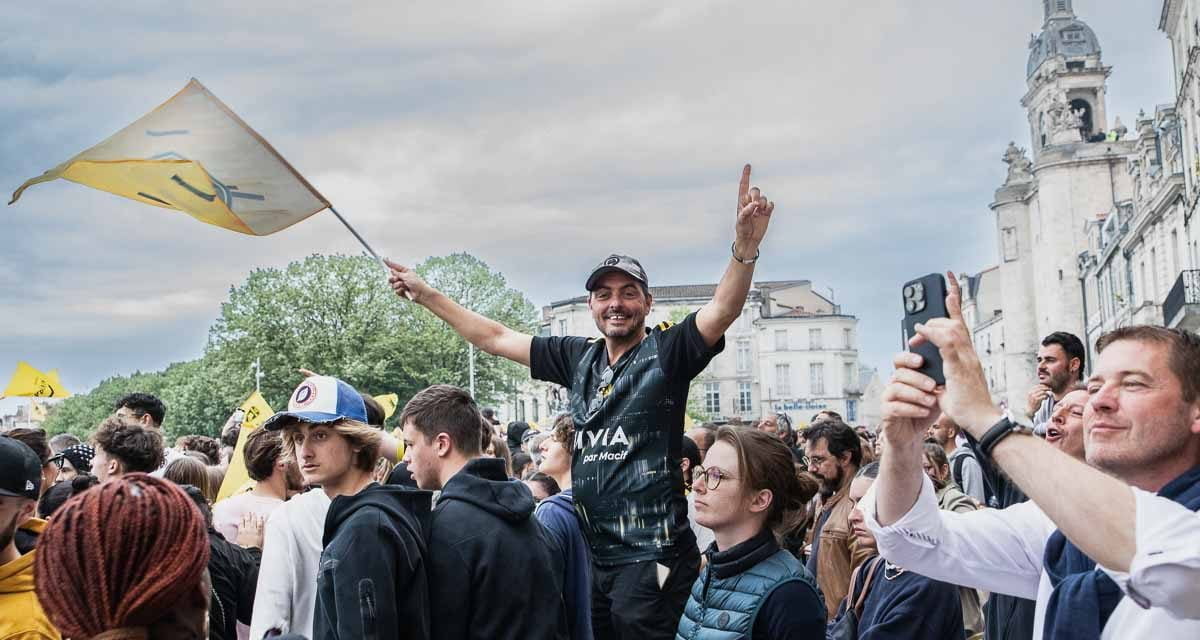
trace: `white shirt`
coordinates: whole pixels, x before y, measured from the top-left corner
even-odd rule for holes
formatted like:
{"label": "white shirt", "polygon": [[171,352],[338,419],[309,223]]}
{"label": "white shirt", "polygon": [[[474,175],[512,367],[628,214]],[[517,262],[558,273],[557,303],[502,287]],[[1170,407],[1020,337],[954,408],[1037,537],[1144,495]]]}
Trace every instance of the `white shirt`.
{"label": "white shirt", "polygon": [[[881,555],[890,561],[932,578],[964,586],[1036,600],[1033,639],[1042,640],[1045,611],[1053,588],[1043,568],[1044,546],[1056,527],[1032,500],[1001,510],[987,509],[966,513],[939,511],[932,483],[923,475],[921,494],[913,508],[892,526],[882,527],[875,518],[875,484],[859,503],[866,525],[875,535]],[[1101,640],[1200,638],[1200,516],[1175,502],[1134,488],[1136,507],[1136,552],[1128,574],[1100,567],[1126,592],[1102,631]]]}
{"label": "white shirt", "polygon": [[324,522],[332,500],[319,488],[294,497],[274,510],[267,521],[249,638],[261,639],[269,629],[279,629],[281,633],[296,633],[308,637],[312,636],[320,555],[323,548]]}
{"label": "white shirt", "polygon": [[268,518],[273,511],[284,504],[283,500],[277,498],[260,496],[249,492],[230,496],[212,506],[213,527],[229,542],[236,542],[237,532],[245,513],[250,512],[260,517]]}

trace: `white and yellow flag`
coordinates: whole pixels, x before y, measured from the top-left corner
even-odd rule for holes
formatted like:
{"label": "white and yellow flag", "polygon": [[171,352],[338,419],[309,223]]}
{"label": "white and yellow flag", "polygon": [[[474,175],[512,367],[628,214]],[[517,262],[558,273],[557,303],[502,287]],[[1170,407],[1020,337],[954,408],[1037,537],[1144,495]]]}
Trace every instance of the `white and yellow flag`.
{"label": "white and yellow flag", "polygon": [[259,391],[254,391],[240,408],[243,412],[243,419],[237,441],[225,476],[214,503],[244,490],[248,487],[253,487],[253,482],[249,476],[245,464],[243,450],[249,434],[259,427],[262,423],[274,413]]}
{"label": "white and yellow flag", "polygon": [[207,223],[238,232],[260,236],[277,232],[330,206],[328,202],[275,149],[194,78],[180,92],[154,110],[106,140],[20,186],[13,194],[12,205],[30,185],[61,178],[159,207],[181,211]]}

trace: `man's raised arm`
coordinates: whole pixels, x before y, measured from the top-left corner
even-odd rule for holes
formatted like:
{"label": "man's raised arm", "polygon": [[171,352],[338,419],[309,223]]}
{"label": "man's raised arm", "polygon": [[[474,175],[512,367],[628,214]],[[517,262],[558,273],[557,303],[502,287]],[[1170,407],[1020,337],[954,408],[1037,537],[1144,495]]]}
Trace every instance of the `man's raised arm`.
{"label": "man's raised arm", "polygon": [[387,264],[390,269],[389,282],[397,294],[425,307],[445,322],[467,341],[488,354],[500,356],[529,367],[532,336],[514,330],[470,310],[460,305],[429,285],[413,270],[388,260]]}
{"label": "man's raised arm", "polygon": [[727,268],[715,291],[713,299],[700,309],[696,318],[697,326],[707,345],[713,347],[742,311],[751,283],[760,244],[766,232],[774,206],[761,192],[758,187],[750,187],[751,165],[746,165],[742,173],[736,210],[735,239]]}

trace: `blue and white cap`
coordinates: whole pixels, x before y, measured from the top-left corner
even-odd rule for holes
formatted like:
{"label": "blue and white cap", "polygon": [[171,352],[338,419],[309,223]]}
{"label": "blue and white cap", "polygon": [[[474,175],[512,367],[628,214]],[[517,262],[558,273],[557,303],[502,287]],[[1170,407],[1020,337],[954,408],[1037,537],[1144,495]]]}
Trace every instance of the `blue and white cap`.
{"label": "blue and white cap", "polygon": [[287,411],[274,414],[262,426],[269,431],[281,429],[295,422],[303,422],[313,424],[327,424],[343,419],[351,419],[367,423],[366,407],[361,395],[350,385],[339,379],[328,376],[311,376],[305,380],[295,389],[290,398]]}

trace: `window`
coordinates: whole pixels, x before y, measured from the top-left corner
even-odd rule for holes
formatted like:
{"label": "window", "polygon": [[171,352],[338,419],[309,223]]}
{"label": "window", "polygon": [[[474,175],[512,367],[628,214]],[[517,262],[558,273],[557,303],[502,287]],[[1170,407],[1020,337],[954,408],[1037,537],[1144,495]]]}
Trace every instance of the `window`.
{"label": "window", "polygon": [[809,348],[812,350],[818,350],[822,349],[822,330],[818,328],[809,329]]}
{"label": "window", "polygon": [[791,395],[790,382],[790,364],[776,364],[775,369],[775,381],[776,395],[782,398],[786,398]]}
{"label": "window", "polygon": [[558,325],[559,331],[558,336],[567,336],[567,319],[563,318],[558,320]]}
{"label": "window", "polygon": [[516,410],[517,417],[517,421],[525,421],[525,401],[520,399],[517,403],[517,412]]}
{"label": "window", "polygon": [[720,415],[720,384],[716,382],[705,383],[704,390],[705,412],[709,414],[716,415]]}
{"label": "window", "polygon": [[739,319],[739,325],[738,327],[739,331],[745,332],[749,331],[751,327],[750,318],[750,310],[744,308]]}
{"label": "window", "polygon": [[849,350],[853,348],[852,337],[852,330],[849,328],[843,328],[844,346],[845,349]]}
{"label": "window", "polygon": [[535,423],[540,420],[539,411],[539,401],[535,398],[531,400],[532,408],[532,419]]}
{"label": "window", "polygon": [[823,363],[810,363],[810,393],[814,396],[822,396],[825,392]]}
{"label": "window", "polygon": [[786,351],[788,348],[788,336],[786,328],[779,330],[775,330],[774,334],[775,340],[775,351]]}
{"label": "window", "polygon": [[738,405],[737,409],[739,413],[749,413],[752,409],[752,403],[751,382],[738,382]]}
{"label": "window", "polygon": [[1181,267],[1179,254],[1178,235],[1177,230],[1172,230],[1171,235],[1171,239],[1172,265],[1171,274],[1177,274],[1181,271]]}
{"label": "window", "polygon": [[845,387],[851,389],[857,389],[857,380],[856,382],[854,375],[854,364],[849,362],[844,363],[844,373]]}
{"label": "window", "polygon": [[736,357],[737,372],[746,372],[750,370],[751,353],[749,340],[740,340],[737,342]]}

